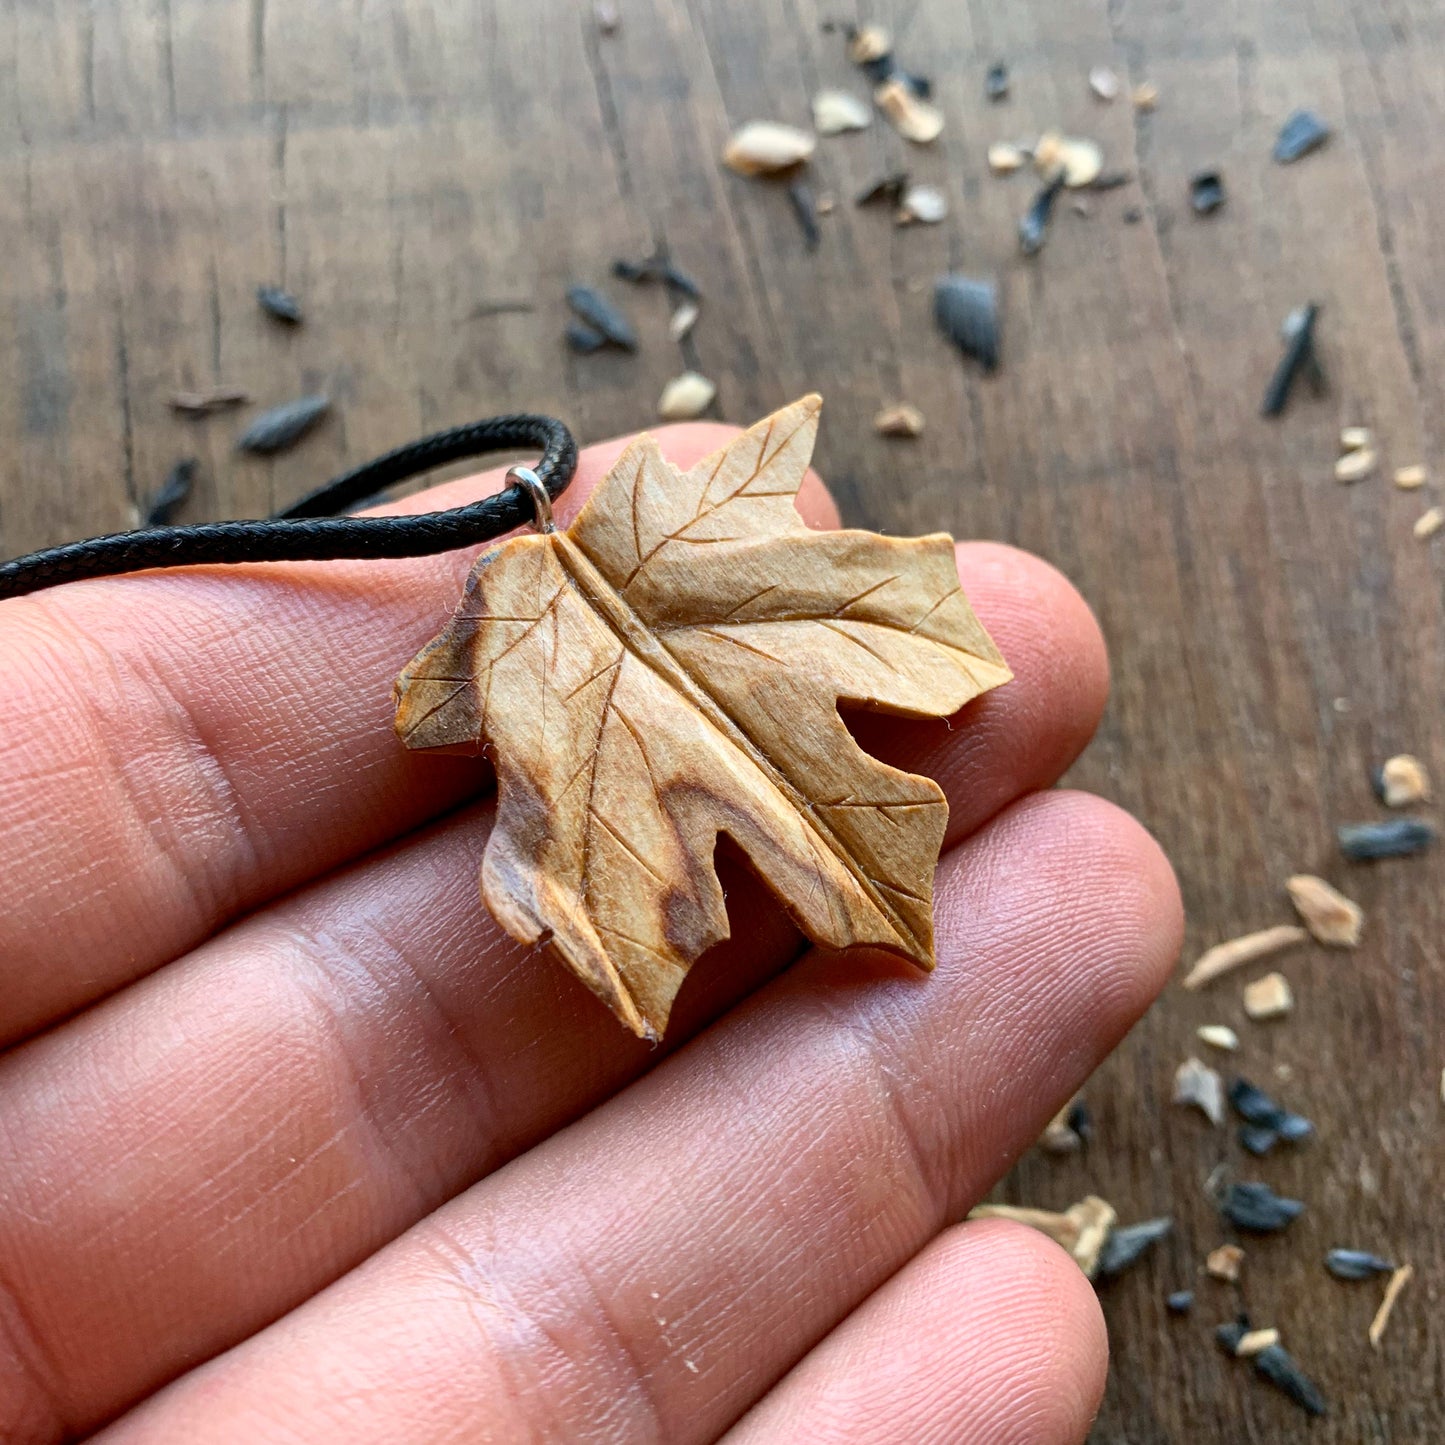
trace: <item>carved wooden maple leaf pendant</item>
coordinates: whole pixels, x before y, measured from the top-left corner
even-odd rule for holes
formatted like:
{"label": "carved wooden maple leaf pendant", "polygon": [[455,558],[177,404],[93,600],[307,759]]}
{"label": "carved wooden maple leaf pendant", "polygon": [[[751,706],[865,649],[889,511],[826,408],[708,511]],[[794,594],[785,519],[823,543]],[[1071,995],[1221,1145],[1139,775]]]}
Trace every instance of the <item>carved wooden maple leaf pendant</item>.
{"label": "carved wooden maple leaf pendant", "polygon": [[567,531],[513,538],[480,557],[454,619],[398,678],[396,730],[409,748],[487,750],[496,758],[498,815],[482,864],[482,896],[502,926],[522,943],[549,939],[576,973],[640,1036],[658,1038],[690,964],[729,930],[713,858],[719,832],[733,839],[810,940],[833,948],[874,945],[933,967],[932,880],[948,812],[937,784],[878,762],[856,744],[837,712],[839,700],[906,716],[946,716],[1011,675],[962,593],[949,535],[893,539],[862,531],[810,532],[793,505],[812,451],[821,400],[812,395],[784,408],[683,474],[643,435],[624,452]]}

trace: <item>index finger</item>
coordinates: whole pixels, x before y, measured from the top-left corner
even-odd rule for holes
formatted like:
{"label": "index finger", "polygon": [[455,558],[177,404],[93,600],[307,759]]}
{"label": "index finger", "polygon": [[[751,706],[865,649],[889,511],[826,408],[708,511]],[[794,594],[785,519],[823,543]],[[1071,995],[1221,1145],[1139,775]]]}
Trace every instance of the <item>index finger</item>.
{"label": "index finger", "polygon": [[[473,761],[417,757],[398,745],[391,728],[391,685],[399,669],[451,613],[477,549],[428,558],[197,568],[87,581],[0,603],[0,714],[8,720],[0,760],[0,869],[7,889],[0,912],[0,1045],[28,1035],[182,954],[242,912],[409,831],[477,790],[490,775]],[[684,468],[726,442],[736,429],[708,422],[662,429],[663,450]],[[385,510],[420,511],[453,507],[502,487],[498,469],[423,492]],[[622,438],[583,450],[576,479],[557,506],[560,519],[569,519],[626,444]],[[837,509],[811,471],[797,501],[810,526],[837,526]]]}

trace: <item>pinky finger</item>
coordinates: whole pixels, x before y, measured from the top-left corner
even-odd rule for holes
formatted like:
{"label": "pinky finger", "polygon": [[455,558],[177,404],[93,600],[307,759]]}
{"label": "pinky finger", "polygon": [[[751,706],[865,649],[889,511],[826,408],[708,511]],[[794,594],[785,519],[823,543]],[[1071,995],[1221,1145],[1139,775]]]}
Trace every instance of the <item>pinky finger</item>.
{"label": "pinky finger", "polygon": [[726,1436],[726,1445],[805,1440],[812,1445],[905,1445],[1076,1445],[1085,1439],[1102,1395],[1107,1362],[1106,1332],[1093,1290],[1068,1256],[1048,1239],[1018,1225],[990,1221],[959,1225],[936,1239],[819,1344]]}

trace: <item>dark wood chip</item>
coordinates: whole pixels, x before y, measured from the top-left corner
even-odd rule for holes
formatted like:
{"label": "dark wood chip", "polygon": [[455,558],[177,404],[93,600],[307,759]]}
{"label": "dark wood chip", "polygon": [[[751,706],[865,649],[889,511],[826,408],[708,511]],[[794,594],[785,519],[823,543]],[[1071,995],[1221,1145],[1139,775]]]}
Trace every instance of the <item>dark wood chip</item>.
{"label": "dark wood chip", "polygon": [[594,288],[575,283],[566,290],[566,300],[578,317],[612,344],[629,351],[635,351],[637,347],[636,334],[629,321],[611,301]]}
{"label": "dark wood chip", "polygon": [[1256,1371],[1313,1417],[1327,1414],[1327,1405],[1321,1392],[1293,1358],[1282,1346],[1275,1344],[1266,1347],[1253,1357]]}
{"label": "dark wood chip", "polygon": [[1334,1277],[1347,1281],[1360,1281],[1392,1273],[1396,1267],[1394,1263],[1370,1252],[1345,1248],[1337,1248],[1329,1251],[1325,1258],[1325,1266]]}
{"label": "dark wood chip", "polygon": [[897,207],[910,180],[910,173],[905,170],[887,174],[868,184],[855,198],[855,205],[862,206],[887,202],[892,207]]}
{"label": "dark wood chip", "polygon": [[821,241],[821,231],[818,224],[816,200],[810,186],[800,178],[795,178],[788,184],[788,197],[803,234],[806,247],[809,251],[815,250]]}
{"label": "dark wood chip", "polygon": [[1005,99],[1009,93],[1009,73],[1006,64],[1002,62],[996,62],[989,67],[985,77],[985,94],[990,101],[996,103]]}
{"label": "dark wood chip", "polygon": [[258,303],[265,312],[275,319],[289,325],[298,325],[304,320],[299,300],[291,293],[283,288],[269,285],[263,285],[258,287],[256,292]]}
{"label": "dark wood chip", "polygon": [[568,345],[573,351],[584,354],[594,352],[607,344],[607,337],[589,325],[574,320],[569,322],[564,333]]}
{"label": "dark wood chip", "polygon": [[1261,407],[1262,415],[1269,417],[1278,416],[1283,412],[1296,378],[1302,372],[1309,372],[1318,390],[1323,387],[1323,375],[1314,352],[1314,330],[1320,308],[1314,302],[1292,312],[1286,323],[1286,349],[1267,388]]}
{"label": "dark wood chip", "polygon": [[1120,169],[1108,169],[1100,172],[1088,185],[1085,189],[1096,191],[1108,191],[1116,189],[1128,184],[1134,178],[1130,172]]}
{"label": "dark wood chip", "polygon": [[1172,1315],[1184,1315],[1189,1313],[1193,1306],[1195,1293],[1191,1290],[1185,1289],[1170,1293],[1166,1298],[1166,1308]]}
{"label": "dark wood chip", "polygon": [[674,291],[695,299],[702,297],[701,288],[692,278],[661,255],[655,255],[636,261],[620,258],[613,261],[611,265],[612,273],[619,278],[635,283],[662,281]]}
{"label": "dark wood chip", "polygon": [[1303,157],[1324,144],[1331,135],[1330,127],[1312,111],[1303,109],[1292,114],[1283,125],[1277,137],[1273,151],[1273,158],[1279,163],[1291,163]]}
{"label": "dark wood chip", "polygon": [[1190,199],[1193,210],[1200,215],[1209,215],[1220,209],[1225,204],[1226,196],[1221,172],[1214,170],[1207,170],[1195,174],[1190,181]]}
{"label": "dark wood chip", "polygon": [[330,398],[321,394],[313,394],[272,408],[260,414],[236,441],[237,449],[259,454],[275,453],[295,445],[330,409]]}
{"label": "dark wood chip", "polygon": [[1280,1197],[1262,1182],[1236,1182],[1229,1187],[1220,1204],[1221,1213],[1239,1228],[1256,1233],[1268,1233],[1282,1231],[1301,1214],[1305,1207],[1302,1201]]}
{"label": "dark wood chip", "polygon": [[1414,855],[1426,849],[1435,841],[1436,829],[1424,820],[1406,818],[1386,821],[1341,826],[1337,833],[1340,848],[1344,856],[1354,861],[1369,861]]}
{"label": "dark wood chip", "polygon": [[1168,1217],[1159,1217],[1127,1226],[1117,1226],[1111,1230],[1100,1253],[1097,1269],[1098,1277],[1109,1277],[1119,1274],[1135,1263],[1157,1242],[1172,1231],[1172,1220]]}
{"label": "dark wood chip", "polygon": [[995,283],[949,272],[935,282],[934,307],[935,319],[943,333],[964,353],[979,360],[988,373],[998,366],[1000,338],[998,292]]}
{"label": "dark wood chip", "polygon": [[1058,175],[1037,193],[1032,203],[1018,224],[1020,247],[1024,255],[1033,256],[1041,250],[1047,237],[1047,229],[1055,201],[1064,184],[1064,176]]}
{"label": "dark wood chip", "polygon": [[179,507],[191,495],[198,466],[196,459],[186,458],[176,462],[158,491],[150,501],[145,512],[144,523],[145,527],[157,527],[169,525]]}

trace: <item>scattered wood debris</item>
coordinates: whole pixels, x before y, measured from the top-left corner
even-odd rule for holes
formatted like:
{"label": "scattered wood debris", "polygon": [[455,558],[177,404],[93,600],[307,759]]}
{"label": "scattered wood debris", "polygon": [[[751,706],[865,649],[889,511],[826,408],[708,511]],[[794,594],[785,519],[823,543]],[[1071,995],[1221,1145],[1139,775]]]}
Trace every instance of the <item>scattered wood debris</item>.
{"label": "scattered wood debris", "polygon": [[668,328],[670,338],[675,341],[680,341],[690,334],[700,315],[700,309],[696,301],[686,300],[677,307],[669,319]]}
{"label": "scattered wood debris", "polygon": [[1098,180],[1103,169],[1103,154],[1101,148],[1093,141],[1083,138],[1065,136],[1056,131],[1049,131],[1040,137],[1033,150],[1033,158],[1036,169],[1047,181],[1061,175],[1064,185],[1072,189],[1091,186]]}
{"label": "scattered wood debris", "polygon": [[1222,174],[1219,170],[1204,170],[1192,176],[1189,183],[1191,207],[1196,214],[1203,216],[1212,214],[1224,205],[1226,198]]}
{"label": "scattered wood debris", "polygon": [[995,142],[988,147],[987,160],[990,169],[996,174],[1010,174],[1022,168],[1028,159],[1027,153],[1020,146],[1007,142]]}
{"label": "scattered wood debris", "polygon": [[991,281],[980,280],[957,273],[947,273],[936,280],[934,295],[935,320],[944,334],[965,354],[978,359],[988,373],[997,368],[999,356],[999,323],[997,286]]}
{"label": "scattered wood debris", "polygon": [[815,130],[821,135],[832,135],[865,129],[872,123],[873,112],[866,102],[849,92],[835,89],[827,89],[817,93],[811,102]]}
{"label": "scattered wood debris", "polygon": [[298,297],[281,287],[270,285],[262,285],[257,288],[256,296],[261,309],[274,319],[292,327],[301,324],[303,316]]}
{"label": "scattered wood debris", "polygon": [[1359,1281],[1374,1278],[1379,1275],[1392,1273],[1396,1267],[1393,1263],[1370,1252],[1336,1247],[1325,1256],[1325,1267],[1335,1278],[1346,1281]]}
{"label": "scattered wood debris", "polygon": [[1355,948],[1360,941],[1364,918],[1361,907],[1324,880],[1314,875],[1292,875],[1285,883],[1291,901],[1302,921],[1316,940],[1328,946],[1340,948]]}
{"label": "scattered wood debris", "polygon": [[874,93],[875,102],[902,137],[917,144],[928,144],[937,139],[944,126],[944,114],[927,100],[921,97],[902,79],[895,74],[877,87]]}
{"label": "scattered wood debris", "polygon": [[1412,531],[1415,538],[1423,541],[1431,538],[1445,526],[1445,508],[1434,506],[1428,510],[1414,523]]}
{"label": "scattered wood debris", "polygon": [[1405,490],[1413,490],[1422,487],[1427,479],[1427,472],[1426,467],[1418,463],[1397,468],[1394,473],[1394,483],[1396,487]]}
{"label": "scattered wood debris", "polygon": [[1366,861],[1409,856],[1424,851],[1435,841],[1436,830],[1429,822],[1416,819],[1393,820],[1340,826],[1337,832],[1339,846],[1345,857],[1353,861]]}
{"label": "scattered wood debris", "polygon": [[247,404],[251,401],[250,394],[242,387],[219,385],[208,389],[193,391],[182,390],[173,392],[168,399],[168,404],[173,410],[194,415],[203,415]]}
{"label": "scattered wood debris", "polygon": [[1414,1271],[1412,1265],[1404,1264],[1394,1270],[1387,1284],[1381,1304],[1369,1327],[1368,1337],[1372,1348],[1379,1349],[1386,1329],[1400,1294],[1413,1278]]}
{"label": "scattered wood debris", "polygon": [[1263,1182],[1234,1182],[1225,1192],[1219,1206],[1221,1213],[1240,1229],[1256,1233],[1271,1233],[1283,1230],[1301,1214],[1305,1207],[1302,1201],[1280,1197]]}
{"label": "scattered wood debris", "polygon": [[1291,163],[1303,157],[1324,144],[1331,135],[1330,127],[1313,112],[1308,110],[1297,110],[1286,120],[1277,137],[1273,151],[1274,160],[1281,163]]}
{"label": "scattered wood debris", "polygon": [[1097,1274],[1101,1279],[1114,1277],[1131,1267],[1157,1242],[1171,1232],[1173,1225],[1171,1217],[1163,1216],[1124,1226],[1115,1226],[1109,1231],[1098,1259]]}
{"label": "scattered wood debris", "polygon": [[271,454],[288,448],[300,440],[330,409],[330,399],[322,394],[312,394],[274,407],[260,414],[236,441],[236,449],[257,454]]}
{"label": "scattered wood debris", "polygon": [[1279,1345],[1281,1335],[1276,1327],[1249,1329],[1241,1336],[1235,1346],[1234,1353],[1238,1358],[1251,1358],[1268,1348]]}
{"label": "scattered wood debris", "polygon": [[143,526],[150,528],[170,525],[176,512],[192,492],[198,465],[196,458],[186,458],[176,462],[159,489],[149,502],[143,517]]}
{"label": "scattered wood debris", "polygon": [[1306,941],[1309,936],[1305,929],[1294,925],[1279,925],[1225,941],[1209,949],[1199,958],[1183,981],[1183,988],[1195,990],[1233,970]]}
{"label": "scattered wood debris", "polygon": [[1290,1354],[1281,1345],[1275,1344],[1260,1351],[1253,1359],[1256,1372],[1283,1392],[1311,1416],[1322,1416],[1328,1412],[1322,1393],[1314,1383],[1302,1370]]}
{"label": "scattered wood debris", "polygon": [[1207,1255],[1205,1265],[1206,1273],[1211,1277],[1224,1283],[1238,1283],[1245,1257],[1244,1248],[1232,1243],[1219,1246]]}
{"label": "scattered wood debris", "polygon": [[790,204],[799,223],[807,250],[814,251],[821,241],[821,231],[818,224],[816,201],[811,188],[801,177],[795,177],[788,183],[788,195]]}
{"label": "scattered wood debris", "polygon": [[1191,1311],[1194,1301],[1194,1294],[1192,1290],[1186,1289],[1172,1292],[1166,1297],[1166,1308],[1171,1315],[1180,1316],[1186,1315]]}
{"label": "scattered wood debris", "polygon": [[985,93],[988,101],[996,103],[1008,97],[1010,84],[1008,68],[1002,61],[991,64],[985,76]]}
{"label": "scattered wood debris", "polygon": [[1319,312],[1319,304],[1311,302],[1289,313],[1281,329],[1287,347],[1268,386],[1261,406],[1261,413],[1269,418],[1283,413],[1296,378],[1302,373],[1308,376],[1316,392],[1324,390],[1324,376],[1315,351],[1314,334]]}
{"label": "scattered wood debris", "polygon": [[907,403],[899,403],[884,408],[877,412],[873,420],[874,430],[880,435],[896,438],[911,438],[919,436],[924,429],[925,419],[919,408]]}
{"label": "scattered wood debris", "polygon": [[[595,288],[581,284],[573,284],[567,288],[565,295],[568,305],[587,327],[602,337],[606,342],[628,351],[635,351],[637,347],[636,334],[630,322],[612,302]],[[574,339],[569,331],[569,343]],[[584,345],[575,349],[587,349]]]}
{"label": "scattered wood debris", "polygon": [[1194,1057],[1189,1057],[1175,1072],[1172,1099],[1173,1104],[1197,1107],[1215,1128],[1223,1124],[1225,1115],[1225,1097],[1223,1081],[1219,1073]]}
{"label": "scattered wood debris", "polygon": [[1131,97],[1132,106],[1137,110],[1143,112],[1151,112],[1157,107],[1160,95],[1159,87],[1153,81],[1144,81],[1134,87]]}
{"label": "scattered wood debris", "polygon": [[1032,203],[1018,223],[1018,232],[1021,252],[1026,256],[1033,256],[1041,250],[1047,238],[1047,229],[1056,198],[1064,184],[1062,173],[1058,173],[1037,193]]}
{"label": "scattered wood debris", "polygon": [[1385,805],[1394,808],[1429,801],[1431,796],[1431,785],[1428,771],[1421,760],[1410,754],[1399,754],[1387,759],[1376,772],[1373,780],[1377,794]]}
{"label": "scattered wood debris", "polygon": [[1231,1052],[1236,1051],[1239,1047],[1239,1037],[1233,1029],[1225,1025],[1210,1024],[1200,1026],[1196,1032],[1201,1041],[1214,1048]]}
{"label": "scattered wood debris", "polygon": [[753,121],[742,126],[730,139],[723,153],[724,164],[741,175],[754,176],[782,171],[806,161],[814,152],[816,141],[812,134],[797,127],[777,122]]}
{"label": "scattered wood debris", "polygon": [[1091,90],[1098,99],[1106,103],[1111,103],[1120,95],[1121,83],[1117,73],[1105,66],[1096,66],[1089,71],[1088,83]]}
{"label": "scattered wood debris", "polygon": [[909,224],[916,222],[935,224],[943,220],[948,211],[947,200],[942,190],[933,186],[910,184],[903,193],[896,218],[899,224]]}
{"label": "scattered wood debris", "polygon": [[848,56],[855,65],[864,66],[885,59],[893,53],[893,42],[890,32],[882,25],[870,24],[852,29],[849,33]]}
{"label": "scattered wood debris", "polygon": [[1105,1242],[1118,1217],[1109,1202],[1091,1194],[1061,1213],[1051,1211],[1000,1204],[979,1205],[970,1211],[969,1218],[1003,1218],[1035,1228],[1052,1238],[1070,1253],[1088,1278],[1095,1278]]}
{"label": "scattered wood debris", "polygon": [[1294,999],[1289,984],[1283,975],[1275,971],[1245,986],[1242,997],[1244,1009],[1248,1017],[1256,1021],[1262,1021],[1283,1016],[1292,1011]]}
{"label": "scattered wood debris", "polygon": [[664,388],[658,404],[658,415],[669,420],[687,420],[701,415],[712,403],[716,395],[716,384],[696,371],[687,371],[669,381]]}

